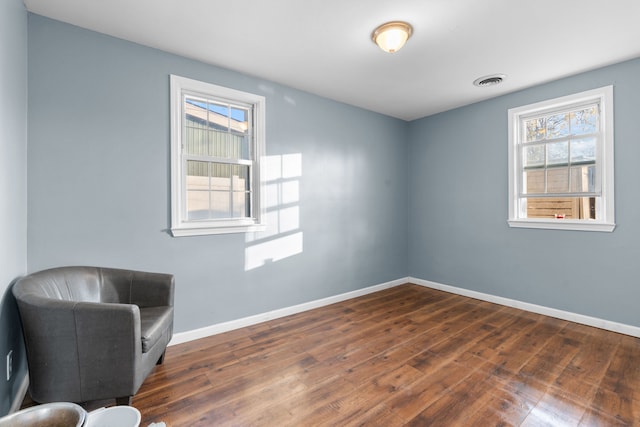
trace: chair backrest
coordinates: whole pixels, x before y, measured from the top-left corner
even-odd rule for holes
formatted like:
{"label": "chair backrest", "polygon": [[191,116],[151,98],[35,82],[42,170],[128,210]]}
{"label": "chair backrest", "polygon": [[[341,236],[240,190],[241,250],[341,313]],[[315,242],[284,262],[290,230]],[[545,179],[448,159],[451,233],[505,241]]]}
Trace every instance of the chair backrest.
{"label": "chair backrest", "polygon": [[131,285],[133,273],[125,270],[81,266],[83,267],[62,267],[45,270],[31,274],[19,280],[14,287],[14,294],[17,299],[30,299],[29,296],[39,298],[78,302],[130,303],[131,299]]}

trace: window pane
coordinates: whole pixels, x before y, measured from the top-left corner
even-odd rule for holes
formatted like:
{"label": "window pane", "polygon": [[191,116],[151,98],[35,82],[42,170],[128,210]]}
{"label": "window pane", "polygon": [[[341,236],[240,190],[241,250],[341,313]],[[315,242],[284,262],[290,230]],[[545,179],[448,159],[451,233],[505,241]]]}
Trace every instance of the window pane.
{"label": "window pane", "polygon": [[231,152],[229,157],[237,159],[252,160],[252,154],[250,151],[250,140],[248,135],[243,135],[229,134],[230,146],[230,152]]}
{"label": "window pane", "polygon": [[233,210],[232,214],[234,218],[242,218],[250,216],[249,209],[249,197],[248,193],[238,191],[233,193]]}
{"label": "window pane", "polygon": [[583,166],[571,167],[571,192],[595,192],[595,165],[581,165]]}
{"label": "window pane", "polygon": [[567,113],[562,113],[547,117],[547,139],[563,137],[569,135],[569,119],[570,115]]}
{"label": "window pane", "polygon": [[[202,183],[206,184],[208,189],[209,164],[208,162],[194,161],[187,161],[187,184],[189,184],[190,180],[195,183],[200,183],[197,185],[201,185]],[[203,176],[204,180],[200,179]]]}
{"label": "window pane", "polygon": [[545,146],[541,144],[539,145],[526,146],[524,152],[524,166],[526,167],[543,166],[545,163]]}
{"label": "window pane", "polygon": [[233,187],[234,191],[233,196],[233,213],[234,217],[251,217],[250,209],[251,207],[250,200],[251,196],[250,189],[250,167],[245,165],[232,165],[233,181]]}
{"label": "window pane", "polygon": [[216,219],[222,219],[231,217],[231,203],[230,196],[229,192],[215,191],[210,192],[211,200],[211,218]]}
{"label": "window pane", "polygon": [[209,130],[208,134],[209,140],[207,154],[214,157],[229,158],[229,134],[226,132],[214,130]]}
{"label": "window pane", "polygon": [[596,132],[598,127],[598,109],[596,105],[588,108],[572,112],[571,115],[571,134],[577,135]]}
{"label": "window pane", "polygon": [[536,118],[525,121],[525,126],[526,132],[525,141],[528,142],[538,141],[544,139],[546,134],[546,122],[544,118]]}
{"label": "window pane", "polygon": [[185,119],[184,132],[184,153],[197,155],[206,154],[207,128],[207,113],[206,102],[187,97],[186,96],[184,104]]}
{"label": "window pane", "polygon": [[187,161],[186,189],[187,193],[187,217],[191,220],[218,219],[247,216],[249,208],[246,195],[248,191],[248,166],[234,165],[213,162]]}
{"label": "window pane", "polygon": [[195,98],[185,97],[184,109],[185,113],[184,140],[184,153],[191,155],[200,155],[230,159],[239,159],[250,160],[254,157],[251,148],[252,141],[251,130],[251,108],[232,106],[221,102],[207,101]]}
{"label": "window pane", "polygon": [[525,183],[526,181],[525,193],[529,194],[533,193],[536,194],[540,194],[545,192],[545,171],[541,169],[536,170],[529,170],[525,172]]}
{"label": "window pane", "polygon": [[596,158],[596,137],[591,137],[593,138],[575,139],[571,140],[571,163],[595,162]]}
{"label": "window pane", "polygon": [[193,123],[194,126],[185,126],[185,140],[184,149],[186,154],[195,155],[207,155],[207,133],[206,128],[202,127],[198,127],[197,123]]}
{"label": "window pane", "polygon": [[207,162],[187,161],[186,192],[187,215],[190,220],[198,220],[210,218],[209,205],[209,165]]}
{"label": "window pane", "polygon": [[193,221],[210,219],[209,202],[209,197],[208,192],[197,192],[187,191],[187,216],[190,221]]}
{"label": "window pane", "polygon": [[251,208],[252,204],[251,197],[251,193],[246,191],[244,201],[245,199],[245,217],[251,217]]}
{"label": "window pane", "polygon": [[233,178],[234,182],[233,189],[236,191],[241,191],[245,192],[250,190],[249,170],[249,166],[243,165],[232,165]]}
{"label": "window pane", "polygon": [[216,163],[212,163],[211,184],[211,189],[218,191],[225,191],[227,192],[231,191],[231,165],[225,164]]}
{"label": "window pane", "polygon": [[227,131],[229,130],[229,106],[224,104],[210,102],[208,105],[208,128],[213,129]]}
{"label": "window pane", "polygon": [[568,197],[564,198],[526,198],[527,218],[543,218],[563,220],[588,219],[596,219],[596,197]]}
{"label": "window pane", "polygon": [[245,108],[235,107],[231,107],[231,130],[237,133],[247,134],[249,130],[249,110]]}
{"label": "window pane", "polygon": [[547,144],[547,165],[568,164],[568,144],[567,140],[562,142],[559,142]]}
{"label": "window pane", "polygon": [[547,189],[546,193],[552,193],[569,192],[569,168],[565,167],[560,168],[554,168],[546,170]]}
{"label": "window pane", "polygon": [[207,103],[199,100],[188,97],[185,97],[184,108],[186,122],[189,126],[189,123],[195,123],[201,126],[206,126],[207,116]]}

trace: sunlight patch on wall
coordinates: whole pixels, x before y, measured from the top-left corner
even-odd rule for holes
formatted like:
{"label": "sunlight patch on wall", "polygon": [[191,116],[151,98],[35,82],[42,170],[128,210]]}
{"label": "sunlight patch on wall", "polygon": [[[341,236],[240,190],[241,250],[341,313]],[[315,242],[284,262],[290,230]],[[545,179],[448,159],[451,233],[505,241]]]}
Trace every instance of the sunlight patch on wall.
{"label": "sunlight patch on wall", "polygon": [[298,153],[285,155],[267,156],[266,167],[266,187],[267,227],[264,232],[247,233],[245,253],[245,272],[275,262],[285,259],[303,252],[303,234],[300,230],[300,179],[302,175],[302,155]]}
{"label": "sunlight patch on wall", "polygon": [[282,260],[303,252],[303,233],[299,232],[292,235],[284,236],[274,240],[268,240],[259,244],[247,247],[245,251],[245,269],[246,271],[261,267],[267,264]]}

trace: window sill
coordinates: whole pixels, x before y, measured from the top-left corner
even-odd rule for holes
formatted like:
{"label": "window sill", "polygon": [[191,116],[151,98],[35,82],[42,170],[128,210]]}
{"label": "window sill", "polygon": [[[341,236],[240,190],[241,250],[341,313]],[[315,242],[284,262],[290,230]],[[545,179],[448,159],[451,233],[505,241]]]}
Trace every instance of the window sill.
{"label": "window sill", "polygon": [[508,220],[509,226],[515,228],[555,229],[556,230],[584,231],[607,232],[612,232],[616,226],[615,223],[608,223],[584,221],[575,221],[559,219],[558,220],[552,219],[546,220],[542,219],[536,220],[527,220],[521,219],[519,220]]}
{"label": "window sill", "polygon": [[266,225],[253,224],[251,225],[225,226],[226,227],[189,227],[171,228],[171,233],[173,237],[186,237],[193,236],[212,235],[221,234],[242,233],[262,231],[266,230]]}

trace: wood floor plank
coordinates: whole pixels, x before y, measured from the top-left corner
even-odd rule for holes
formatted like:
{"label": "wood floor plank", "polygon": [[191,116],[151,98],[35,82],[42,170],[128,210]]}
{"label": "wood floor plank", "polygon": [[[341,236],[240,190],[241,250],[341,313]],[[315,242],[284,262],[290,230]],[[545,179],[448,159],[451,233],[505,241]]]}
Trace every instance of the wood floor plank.
{"label": "wood floor plank", "polygon": [[170,347],[163,362],[146,380],[132,402],[144,416],[141,425],[163,421],[170,427],[195,426],[396,426],[625,426],[640,425],[640,339],[423,287],[407,284],[287,317]]}
{"label": "wood floor plank", "polygon": [[551,337],[523,366],[519,371],[522,375],[536,377],[537,380],[552,384],[555,382],[569,362],[573,359],[574,355],[579,351],[579,342],[563,336],[561,332]]}
{"label": "wood floor plank", "polygon": [[568,425],[572,426],[578,425],[583,418],[587,408],[583,402],[578,402],[570,398],[564,392],[550,387],[549,390],[530,412],[527,418],[523,421],[522,426],[537,425],[563,426]]}
{"label": "wood floor plank", "polygon": [[390,408],[401,416],[406,422],[410,422],[418,417],[424,410],[432,405],[457,385],[467,379],[476,369],[454,363],[444,363],[434,370],[423,376],[409,386],[394,395],[389,397],[387,403]]}
{"label": "wood floor plank", "polygon": [[471,372],[461,381],[441,395],[430,405],[408,423],[411,426],[437,426],[466,425],[468,421],[478,410],[482,401],[477,397],[490,393],[491,389],[496,386],[495,382],[487,381],[487,377],[484,372],[477,370]]}

